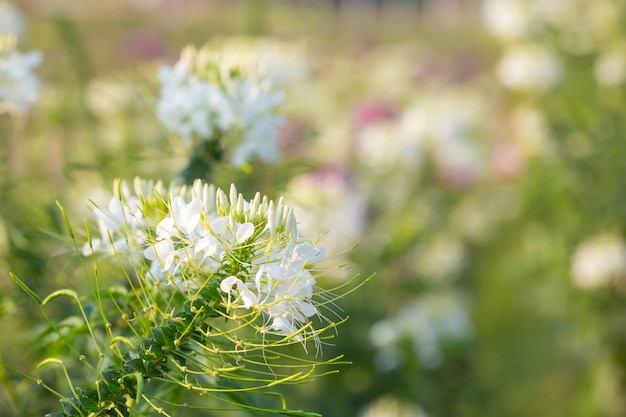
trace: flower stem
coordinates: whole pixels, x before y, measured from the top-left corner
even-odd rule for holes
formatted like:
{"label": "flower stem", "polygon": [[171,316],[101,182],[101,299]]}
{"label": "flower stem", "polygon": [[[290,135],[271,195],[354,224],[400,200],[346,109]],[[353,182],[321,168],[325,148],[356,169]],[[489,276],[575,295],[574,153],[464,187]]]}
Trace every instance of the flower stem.
{"label": "flower stem", "polygon": [[202,141],[197,144],[194,150],[191,154],[187,167],[181,173],[184,183],[191,185],[197,179],[201,179],[209,183],[211,182],[213,170],[217,164],[222,161],[224,155],[224,151],[218,139],[213,138],[207,141]]}

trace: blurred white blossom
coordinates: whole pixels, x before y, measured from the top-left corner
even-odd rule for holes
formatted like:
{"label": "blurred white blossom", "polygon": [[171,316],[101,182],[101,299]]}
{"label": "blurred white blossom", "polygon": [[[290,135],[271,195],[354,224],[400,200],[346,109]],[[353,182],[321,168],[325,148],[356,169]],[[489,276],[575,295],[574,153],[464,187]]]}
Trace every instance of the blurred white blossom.
{"label": "blurred white blossom", "polygon": [[418,405],[403,401],[390,396],[384,396],[376,399],[369,404],[366,409],[359,414],[359,417],[428,417],[428,414]]}
{"label": "blurred white blossom", "polygon": [[0,1],[0,35],[13,35],[17,37],[21,36],[24,30],[25,25],[23,17],[18,9],[8,1]]}
{"label": "blurred white blossom", "polygon": [[[473,327],[469,314],[467,302],[460,294],[453,292],[443,292],[441,293],[428,293],[418,297],[404,307],[395,315],[376,323],[371,327],[369,335],[371,343],[379,349],[376,359],[376,365],[383,370],[391,370],[401,365],[403,360],[396,349],[396,344],[403,340],[410,340],[421,365],[426,368],[437,368],[445,358],[442,349],[445,342],[465,342],[473,335]],[[391,357],[387,354],[390,350],[397,353]]]}
{"label": "blurred white blossom", "polygon": [[284,101],[284,92],[274,90],[272,85],[263,75],[259,63],[250,58],[239,60],[237,55],[222,54],[207,48],[197,50],[189,46],[183,52],[179,61],[172,67],[162,67],[160,71],[161,91],[157,107],[157,117],[171,131],[179,135],[185,143],[218,140],[223,141],[222,146],[232,150],[230,161],[233,165],[241,166],[255,155],[265,162],[274,162],[281,158],[278,143],[278,129],[283,120],[283,116],[276,114],[276,108]]}
{"label": "blurred white blossom", "polygon": [[552,53],[548,50],[538,45],[530,44],[525,45],[521,44],[509,46],[497,67],[497,77],[503,85],[514,90],[533,91],[541,92],[547,90],[558,82],[561,76],[562,67],[558,56]]}
{"label": "blurred white blossom", "polygon": [[428,241],[426,244],[417,246],[415,251],[416,255],[415,260],[416,270],[425,276],[427,279],[440,280],[444,281],[456,278],[461,271],[465,263],[465,248],[463,243],[459,238],[449,234],[443,234]]}
{"label": "blurred white blossom", "polygon": [[1,38],[5,43],[5,48],[0,51],[0,111],[6,111],[11,113],[20,114],[27,112],[38,100],[41,85],[38,76],[34,73],[33,69],[41,63],[42,59],[41,53],[37,51],[27,53],[23,53],[15,49],[13,41],[9,38]]}
{"label": "blurred white blossom", "polygon": [[496,36],[504,40],[518,39],[524,35],[528,29],[531,22],[530,12],[528,2],[521,0],[485,0],[482,5],[482,13],[484,21],[488,29]]}
{"label": "blurred white blossom", "polygon": [[572,259],[571,271],[574,282],[577,286],[583,289],[591,289],[605,286],[625,277],[626,275],[626,245],[622,239],[618,236],[610,234],[602,234],[593,237],[581,243],[576,250]]}
{"label": "blurred white blossom", "polygon": [[604,53],[597,58],[594,67],[594,74],[597,81],[600,84],[607,87],[614,87],[623,84],[626,77],[626,54],[616,51]]}

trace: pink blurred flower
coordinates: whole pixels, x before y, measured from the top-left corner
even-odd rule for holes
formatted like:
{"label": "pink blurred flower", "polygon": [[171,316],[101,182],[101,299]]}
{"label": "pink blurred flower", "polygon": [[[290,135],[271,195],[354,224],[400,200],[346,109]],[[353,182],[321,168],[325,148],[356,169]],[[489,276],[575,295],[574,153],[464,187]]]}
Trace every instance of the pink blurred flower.
{"label": "pink blurred flower", "polygon": [[305,142],[310,133],[310,128],[305,121],[293,118],[286,117],[278,127],[278,142],[282,152],[284,155],[293,156],[301,155],[305,146]]}
{"label": "pink blurred flower", "polygon": [[507,140],[501,140],[495,144],[491,154],[491,167],[496,176],[503,179],[508,179],[516,176],[522,167],[523,163],[522,155],[518,145],[511,141]]}
{"label": "pink blurred flower", "polygon": [[146,31],[139,31],[134,33],[129,34],[120,40],[120,53],[124,59],[141,61],[161,58],[166,52],[163,41],[158,33]]}
{"label": "pink blurred flower", "polygon": [[382,100],[367,100],[357,104],[352,112],[352,116],[355,127],[359,129],[381,121],[385,121],[394,120],[398,113],[397,109],[391,104]]}
{"label": "pink blurred flower", "polygon": [[459,164],[457,165],[452,165],[441,167],[439,173],[440,179],[444,185],[450,188],[459,189],[471,186],[478,181],[478,173],[474,167],[467,165]]}

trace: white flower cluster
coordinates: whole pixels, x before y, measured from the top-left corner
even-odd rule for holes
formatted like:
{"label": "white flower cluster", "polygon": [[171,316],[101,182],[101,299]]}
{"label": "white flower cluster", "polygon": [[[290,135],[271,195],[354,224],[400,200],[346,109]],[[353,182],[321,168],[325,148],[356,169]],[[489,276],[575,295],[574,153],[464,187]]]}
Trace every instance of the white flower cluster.
{"label": "white flower cluster", "polygon": [[612,234],[601,234],[585,241],[579,245],[572,259],[571,269],[573,281],[579,288],[586,289],[591,289],[603,287],[612,283],[616,283],[626,277],[626,245],[620,237]]}
{"label": "white flower cluster", "polygon": [[187,143],[194,141],[222,140],[233,141],[230,145],[225,143],[229,149],[233,149],[230,160],[233,165],[239,166],[244,164],[254,155],[266,162],[276,162],[280,157],[278,142],[278,126],[283,120],[282,116],[275,114],[275,109],[284,99],[283,93],[274,91],[268,81],[252,65],[245,68],[205,49],[197,50],[190,47],[184,50],[179,61],[172,67],[164,67],[160,69],[161,93],[157,108],[157,116],[167,129],[179,135]]}
{"label": "white flower cluster", "polygon": [[417,298],[406,306],[394,317],[377,322],[370,330],[370,339],[375,346],[380,349],[375,359],[378,367],[387,371],[392,370],[401,365],[404,359],[403,354],[397,346],[398,342],[405,338],[411,339],[413,347],[423,367],[432,369],[438,367],[442,362],[444,358],[442,347],[446,342],[461,343],[470,339],[473,330],[466,300],[459,294],[454,292],[426,294]]}
{"label": "white flower cluster", "polygon": [[42,60],[41,52],[35,51],[27,53],[23,53],[17,50],[15,46],[15,39],[13,35],[0,36],[0,79],[0,111],[4,111],[12,113],[21,114],[27,112],[36,102],[38,98],[40,89],[40,81],[36,74],[33,72],[33,68],[40,64]]}
{"label": "white flower cluster", "polygon": [[23,33],[25,24],[22,15],[17,8],[7,1],[0,1],[0,33],[5,34],[11,34],[16,36],[20,36]]}
{"label": "white flower cluster", "polygon": [[124,254],[130,252],[149,267],[145,275],[151,282],[175,285],[178,289],[191,296],[214,280],[218,280],[223,302],[227,309],[253,309],[263,314],[269,322],[262,330],[272,330],[300,341],[302,329],[318,311],[312,299],[316,280],[311,271],[312,265],[325,258],[325,248],[299,238],[293,211],[280,200],[276,204],[257,193],[249,203],[231,186],[229,197],[221,190],[197,180],[192,187],[172,187],[167,193],[160,183],[152,184],[136,180],[133,194],[127,184],[119,183],[107,208],[96,208],[100,237],[92,239],[84,246],[85,255],[97,252]]}
{"label": "white flower cluster", "polygon": [[497,69],[497,76],[500,82],[507,87],[514,90],[533,91],[545,91],[557,83],[561,79],[562,66],[559,57],[540,45],[530,45],[516,44],[507,48],[505,54],[499,63]]}

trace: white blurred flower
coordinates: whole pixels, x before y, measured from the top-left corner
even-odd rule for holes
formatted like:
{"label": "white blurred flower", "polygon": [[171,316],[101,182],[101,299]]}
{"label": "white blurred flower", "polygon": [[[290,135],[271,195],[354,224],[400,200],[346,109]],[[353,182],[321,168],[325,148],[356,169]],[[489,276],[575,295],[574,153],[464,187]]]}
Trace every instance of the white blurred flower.
{"label": "white blurred flower", "polygon": [[436,280],[450,280],[456,277],[461,271],[465,262],[465,248],[461,240],[457,237],[446,235],[442,235],[436,237],[426,244],[416,248],[416,270],[428,278]]}
{"label": "white blurred flower", "polygon": [[523,0],[485,0],[482,5],[482,11],[483,19],[488,29],[496,36],[504,40],[518,39],[527,31],[531,20],[530,12],[528,3]]}
{"label": "white blurred flower", "polygon": [[[431,293],[420,296],[404,307],[394,316],[374,324],[370,330],[369,336],[371,343],[379,349],[378,358],[384,357],[386,349],[393,348],[399,341],[408,339],[412,341],[414,350],[418,357],[422,366],[426,368],[437,368],[443,360],[442,345],[446,342],[465,342],[473,335],[473,328],[469,314],[466,300],[459,293],[447,292],[445,293]],[[400,365],[399,361],[395,366]]]}
{"label": "white blurred flower", "polygon": [[279,126],[284,121],[284,117],[273,113],[274,109],[284,101],[284,94],[280,92],[273,92],[265,88],[260,84],[251,80],[243,81],[231,81],[227,86],[227,98],[232,106],[235,117],[234,125],[238,127],[243,133],[242,139],[233,152],[231,159],[232,164],[238,166],[242,165],[255,155],[265,162],[277,162],[281,156],[278,144]]}
{"label": "white blurred flower", "polygon": [[234,112],[231,105],[225,96],[217,87],[201,81],[197,77],[190,73],[189,64],[183,60],[179,60],[173,68],[162,67],[159,73],[159,78],[161,82],[161,93],[157,107],[157,115],[159,119],[169,130],[178,134],[187,143],[191,142],[192,138],[196,137],[205,140],[210,140],[215,129],[226,130],[233,124]]}
{"label": "white blurred flower", "polygon": [[0,35],[13,35],[17,37],[21,36],[24,30],[25,25],[23,17],[19,10],[8,1],[0,1]]}
{"label": "white blurred flower", "polygon": [[312,70],[310,61],[304,52],[304,48],[300,43],[286,42],[280,42],[273,40],[261,40],[253,45],[255,51],[258,56],[260,61],[264,63],[265,71],[265,75],[274,85],[295,85],[304,81],[309,77]]}
{"label": "white blurred flower", "polygon": [[608,52],[599,56],[594,66],[594,74],[597,81],[600,84],[607,87],[614,87],[623,84],[626,78],[626,58],[625,54],[617,52]]}
{"label": "white blurred flower", "polygon": [[256,65],[248,60],[241,63],[233,55],[221,54],[205,48],[199,50],[189,47],[183,51],[179,61],[172,67],[164,67],[160,69],[161,93],[157,108],[157,117],[171,131],[177,134],[187,143],[194,141],[225,140],[224,146],[232,150],[230,160],[233,165],[240,166],[255,156],[265,162],[274,162],[280,159],[278,140],[279,132],[278,128],[284,118],[274,112],[284,99],[284,94],[280,91],[274,91],[270,83],[260,75]]}
{"label": "white blurred flower", "polygon": [[580,244],[573,256],[571,270],[574,283],[579,287],[583,289],[591,289],[605,286],[616,280],[626,276],[626,245],[620,237],[610,234],[602,234],[591,238]]}
{"label": "white blurred flower", "polygon": [[418,405],[402,401],[390,396],[384,396],[378,398],[368,405],[366,409],[358,415],[360,417],[428,417],[428,414]]}
{"label": "white blurred flower", "polygon": [[438,169],[442,178],[448,185],[461,186],[472,183],[480,174],[482,162],[478,138],[483,125],[478,122],[486,115],[486,106],[482,99],[473,93],[463,92],[449,92],[444,94],[430,95],[425,95],[410,106],[405,112],[401,119],[401,135],[412,138],[411,142],[420,144],[422,151],[429,155]]}
{"label": "white blurred flower", "polygon": [[320,237],[320,241],[325,245],[329,253],[336,254],[354,245],[361,238],[365,225],[366,205],[365,200],[357,191],[350,175],[346,170],[339,167],[329,167],[319,171],[294,177],[287,186],[285,198],[293,205],[296,216],[300,220],[299,228],[303,235],[313,239]]}
{"label": "white blurred flower", "polygon": [[401,131],[401,127],[396,124],[386,122],[384,123],[377,123],[366,126],[357,134],[356,155],[360,163],[373,174],[385,175],[399,169],[409,169],[418,171],[421,166],[422,156],[423,151],[419,139],[409,135],[403,135]]}
{"label": "white blurred flower", "polygon": [[11,47],[0,53],[0,111],[5,111],[13,113],[20,114],[27,112],[36,102],[38,98],[40,90],[40,80],[32,70],[41,63],[42,59],[41,53],[37,51],[26,53],[22,53]]}
{"label": "white blurred flower", "polygon": [[561,76],[561,63],[558,57],[554,54],[538,45],[527,45],[517,44],[508,48],[497,66],[497,77],[503,85],[514,90],[533,91],[543,91],[547,90],[558,82]]}

